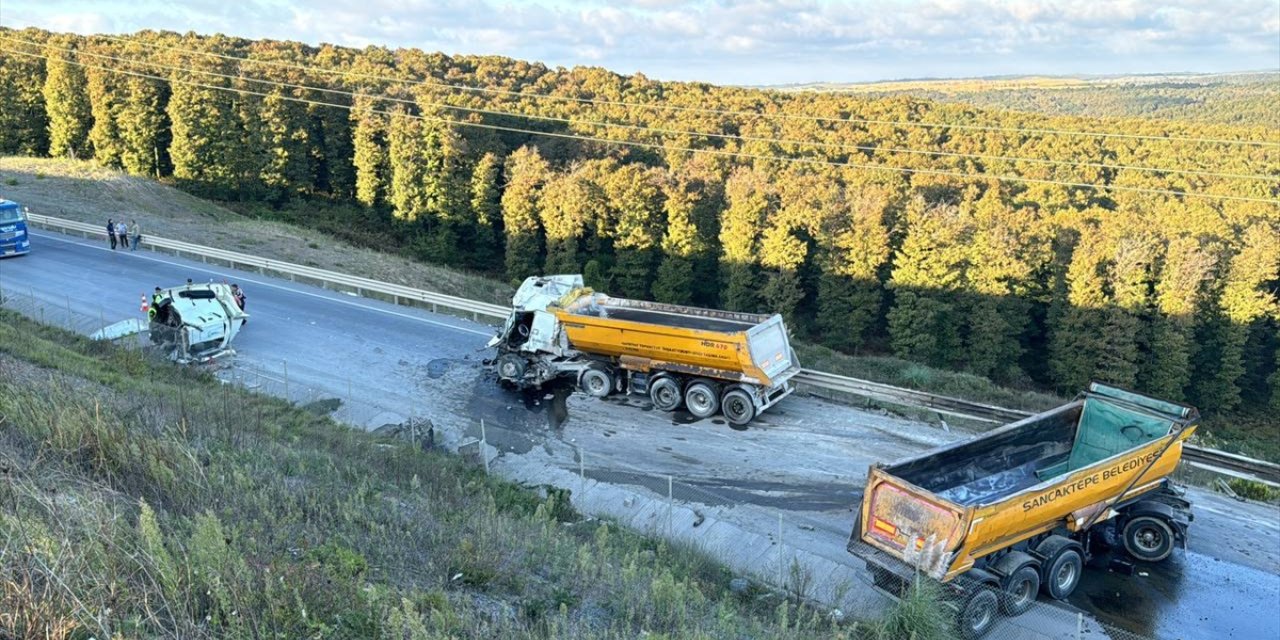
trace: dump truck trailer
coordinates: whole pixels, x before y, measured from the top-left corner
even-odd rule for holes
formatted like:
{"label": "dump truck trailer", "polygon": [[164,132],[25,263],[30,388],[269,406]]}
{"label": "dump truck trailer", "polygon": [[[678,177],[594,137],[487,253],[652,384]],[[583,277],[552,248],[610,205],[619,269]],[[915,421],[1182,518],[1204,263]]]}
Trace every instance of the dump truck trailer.
{"label": "dump truck trailer", "polygon": [[791,380],[800,370],[781,316],[749,314],[617,298],[585,288],[580,274],[527,278],[513,298],[513,310],[500,333],[488,344],[498,350],[494,362],[500,380],[521,386],[537,388],[556,380],[569,380],[590,396],[603,397],[616,393],[648,394],[656,408],[669,412],[684,407],[698,419],[722,413],[729,422],[742,426],[795,390]]}
{"label": "dump truck trailer", "polygon": [[980,637],[993,625],[997,614],[1020,615],[1032,606],[1039,591],[1054,599],[1066,599],[1074,590],[1092,550],[1098,546],[1122,548],[1139,561],[1162,561],[1185,540],[1192,513],[1180,490],[1167,480],[1181,458],[1183,442],[1193,433],[1198,415],[1196,409],[1095,382],[1072,403],[1016,422],[969,440],[889,465],[872,465],[847,550],[865,561],[877,587],[896,595],[922,574],[942,582],[965,636]]}

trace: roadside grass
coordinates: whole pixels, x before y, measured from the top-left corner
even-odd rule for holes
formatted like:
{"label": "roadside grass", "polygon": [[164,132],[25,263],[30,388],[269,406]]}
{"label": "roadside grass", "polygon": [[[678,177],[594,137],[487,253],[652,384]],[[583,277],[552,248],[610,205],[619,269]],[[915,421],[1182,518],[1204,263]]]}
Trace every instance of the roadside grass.
{"label": "roadside grass", "polygon": [[0,540],[0,636],[19,638],[155,637],[514,638],[887,638],[883,624],[839,624],[817,609],[757,588],[739,596],[729,589],[731,573],[704,555],[575,514],[560,491],[538,492],[487,476],[458,458],[347,428],[321,415],[220,382],[208,373],[151,360],[141,353],[94,342],[0,310]]}

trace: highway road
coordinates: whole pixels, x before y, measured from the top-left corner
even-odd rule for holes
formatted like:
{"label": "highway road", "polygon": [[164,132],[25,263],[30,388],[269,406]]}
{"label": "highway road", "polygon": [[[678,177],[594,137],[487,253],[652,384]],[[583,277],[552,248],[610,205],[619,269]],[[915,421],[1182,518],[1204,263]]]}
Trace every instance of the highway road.
{"label": "highway road", "polygon": [[[670,475],[679,499],[697,501],[723,518],[768,531],[778,526],[776,515],[759,522],[760,514],[784,513],[788,541],[835,561],[857,563],[842,552],[853,508],[870,462],[890,461],[963,436],[882,413],[860,410],[808,397],[791,397],[743,430],[714,419],[694,422],[688,415],[655,413],[642,399],[595,400],[557,393],[529,395],[500,389],[482,368],[483,346],[493,329],[484,325],[261,275],[230,270],[161,254],[113,252],[95,242],[38,231],[32,255],[0,262],[0,285],[13,306],[53,322],[71,315],[82,332],[139,314],[139,297],[153,288],[192,279],[237,282],[247,291],[251,320],[235,344],[238,353],[218,375],[272,393],[285,394],[300,402],[332,398],[343,402],[335,417],[365,428],[400,423],[412,417],[429,417],[446,445],[479,435],[483,418],[487,439],[501,454],[495,461],[511,469],[540,465],[584,472],[587,477],[665,496]],[[1102,621],[1142,634],[1184,638],[1280,638],[1280,511],[1264,505],[1239,503],[1208,492],[1192,491],[1197,513],[1189,549],[1163,565],[1139,566],[1132,576],[1108,570],[1104,559],[1087,577],[1070,604]]]}

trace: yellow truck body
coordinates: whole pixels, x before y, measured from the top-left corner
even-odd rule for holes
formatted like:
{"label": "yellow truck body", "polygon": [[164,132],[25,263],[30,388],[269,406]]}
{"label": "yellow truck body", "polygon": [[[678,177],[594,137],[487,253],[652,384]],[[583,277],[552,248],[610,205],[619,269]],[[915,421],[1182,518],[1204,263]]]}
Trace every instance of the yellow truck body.
{"label": "yellow truck body", "polygon": [[1176,541],[1184,541],[1191,508],[1167,481],[1180,461],[1183,443],[1195,431],[1196,409],[1094,382],[1083,396],[1067,405],[1022,420],[977,437],[893,464],[871,466],[848,551],[866,560],[879,585],[920,572],[947,584],[966,574],[973,578],[963,590],[973,592],[973,585],[1008,591],[1010,577],[1024,567],[1035,567],[1039,577],[1023,572],[1017,575],[1047,586],[1051,597],[1063,598],[1074,588],[1077,577],[1061,567],[1064,551],[1080,557],[1067,558],[1074,572],[1088,557],[1091,533],[1122,544],[1136,559],[1156,561],[1167,557]]}
{"label": "yellow truck body", "polygon": [[728,380],[771,386],[774,378],[793,367],[790,349],[781,317],[729,312],[616,298],[584,292],[564,307],[553,309],[571,345],[578,350],[616,359],[624,367],[643,371],[670,370]]}
{"label": "yellow truck body", "polygon": [[575,381],[582,391],[600,398],[618,392],[648,394],[660,411],[686,408],[697,419],[722,413],[734,425],[744,424],[794,391],[790,380],[800,371],[782,316],[742,313],[613,297],[584,287],[580,275],[560,275],[528,278],[513,297],[513,313],[490,345],[499,351],[494,361],[500,381],[535,388],[556,381]]}

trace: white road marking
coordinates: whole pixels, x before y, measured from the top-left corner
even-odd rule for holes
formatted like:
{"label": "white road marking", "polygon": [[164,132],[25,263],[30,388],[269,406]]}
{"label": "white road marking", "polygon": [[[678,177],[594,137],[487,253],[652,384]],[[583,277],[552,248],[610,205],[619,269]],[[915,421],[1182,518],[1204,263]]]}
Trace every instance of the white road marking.
{"label": "white road marking", "polygon": [[[407,319],[488,338],[493,335],[489,332],[471,329],[390,310],[335,298],[250,278],[244,278],[236,275],[237,280],[293,293],[366,310]],[[123,252],[116,251],[116,255],[127,255],[134,258],[142,259],[190,270],[224,277],[228,277],[227,272],[236,270],[217,271],[167,260],[153,256],[137,254],[131,251]],[[91,249],[107,252],[112,250],[103,247],[46,234],[30,232],[31,235]]]}

